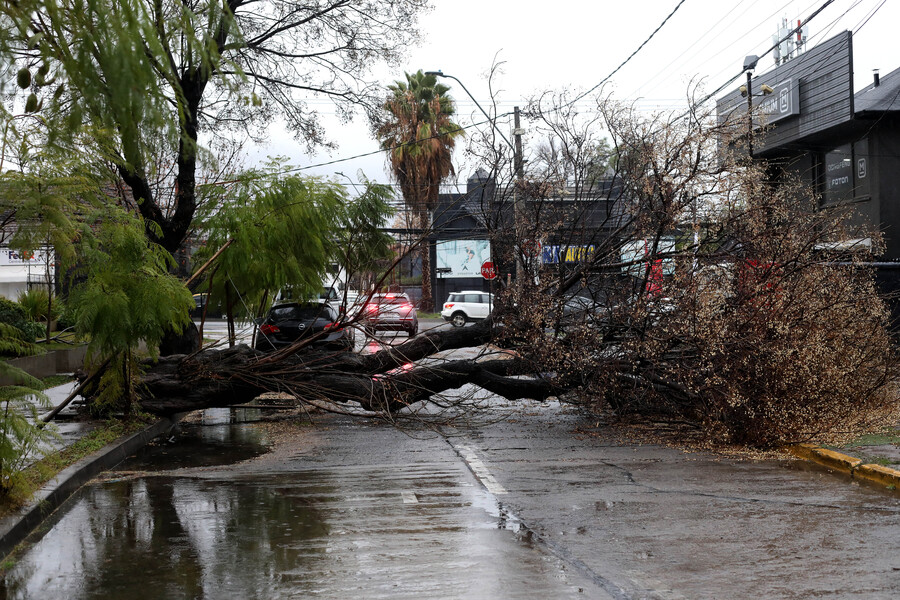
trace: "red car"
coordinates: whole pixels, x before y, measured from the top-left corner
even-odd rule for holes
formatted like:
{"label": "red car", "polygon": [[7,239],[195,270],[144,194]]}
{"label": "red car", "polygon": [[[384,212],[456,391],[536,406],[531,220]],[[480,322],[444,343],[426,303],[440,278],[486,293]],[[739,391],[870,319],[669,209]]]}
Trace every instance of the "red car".
{"label": "red car", "polygon": [[406,331],[410,337],[415,336],[418,330],[417,310],[407,295],[403,293],[374,294],[365,305],[363,311],[363,324],[366,332],[371,335],[380,330],[391,331]]}

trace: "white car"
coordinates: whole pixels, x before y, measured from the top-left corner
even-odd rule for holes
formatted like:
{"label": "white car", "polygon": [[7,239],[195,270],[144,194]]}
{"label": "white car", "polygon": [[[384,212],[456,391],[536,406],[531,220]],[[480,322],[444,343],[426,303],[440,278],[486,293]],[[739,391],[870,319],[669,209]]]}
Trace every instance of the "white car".
{"label": "white car", "polygon": [[477,291],[461,291],[450,294],[441,311],[442,318],[457,327],[462,327],[469,321],[483,320],[489,315],[493,307],[493,295],[485,292]]}

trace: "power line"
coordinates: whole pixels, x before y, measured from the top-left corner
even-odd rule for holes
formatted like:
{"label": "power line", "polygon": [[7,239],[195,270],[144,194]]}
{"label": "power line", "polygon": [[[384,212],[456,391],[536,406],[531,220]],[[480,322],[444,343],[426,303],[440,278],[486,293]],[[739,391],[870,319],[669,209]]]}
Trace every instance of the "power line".
{"label": "power line", "polygon": [[[716,29],[726,18],[737,10],[746,0],[742,0],[736,4],[708,30],[704,34],[700,36],[686,49],[674,58],[666,65],[653,75],[647,78],[647,81],[652,81],[653,85],[650,89],[657,89],[675,75],[676,69],[671,69],[672,65],[676,64],[706,37]],[[724,27],[714,36],[696,51],[687,58],[693,58],[699,51],[704,49],[708,46],[720,36],[727,32]],[[749,10],[753,8],[753,4],[750,4],[739,14],[735,18],[729,25],[742,16]],[[739,41],[735,40],[732,44],[719,51],[720,54]],[[663,76],[666,72],[668,75]],[[637,91],[632,95],[636,95]]]}
{"label": "power line", "polygon": [[[294,167],[281,170],[280,174],[294,173],[329,166],[380,154],[441,137],[457,131],[462,131],[487,124],[495,123],[499,119],[511,116],[513,111],[497,114],[493,119],[478,121],[466,126],[460,126],[455,130],[411,141],[388,148],[382,148],[368,152],[303,166]],[[686,0],[680,0],[673,9],[647,38],[621,63],[608,75],[598,83],[572,100],[560,106],[562,108],[573,105],[600,87],[608,81],[643,49],[682,6]],[[826,0],[822,5],[783,38],[763,52],[760,57],[764,57],[772,52],[783,41],[789,38],[818,15],[835,0]],[[742,71],[693,104],[696,106],[704,104],[746,73]],[[691,114],[693,109],[689,109],[678,118],[685,118]],[[849,9],[842,14],[847,15]]]}
{"label": "power line", "polygon": [[[780,44],[790,38],[805,25],[807,24],[827,7],[835,1],[833,0],[826,0],[819,8],[792,30],[783,38],[763,52],[758,58],[762,58],[774,51]],[[708,101],[746,73],[743,69],[742,71],[702,98],[696,105],[701,105]],[[689,115],[689,111],[679,118],[683,118]]]}
{"label": "power line", "polygon": [[560,108],[564,108],[574,104],[600,87],[608,81],[631,60],[634,56],[638,54],[643,47],[653,39],[653,38],[679,9],[683,5],[686,0],[680,0],[674,8],[648,37],[621,63],[608,75],[602,80],[591,88],[578,96],[568,103],[562,105]]}
{"label": "power line", "polygon": [[[571,106],[603,85],[622,68],[650,42],[653,38],[687,0],[680,0],[673,9],[657,27],[624,61],[602,80],[590,89],[563,106]],[[324,162],[286,170],[283,172],[295,172],[322,167],[376,155],[383,152],[392,151],[410,145],[419,143],[447,135],[453,132],[427,137],[393,147]],[[491,119],[474,123],[468,126],[460,126],[458,130],[463,130],[486,124],[491,124]],[[502,117],[510,116],[513,112],[510,111],[494,116],[493,123]]]}

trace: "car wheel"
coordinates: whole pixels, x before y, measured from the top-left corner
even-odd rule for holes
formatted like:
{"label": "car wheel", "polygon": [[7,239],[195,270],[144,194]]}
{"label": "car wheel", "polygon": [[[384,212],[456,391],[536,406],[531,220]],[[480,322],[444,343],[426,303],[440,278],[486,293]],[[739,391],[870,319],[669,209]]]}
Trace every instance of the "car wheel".
{"label": "car wheel", "polygon": [[418,328],[418,324],[413,324],[407,331],[408,334],[410,338],[415,336],[417,334]]}
{"label": "car wheel", "polygon": [[456,327],[461,327],[465,325],[467,321],[467,318],[465,314],[461,312],[457,312],[452,315],[451,320],[452,325]]}

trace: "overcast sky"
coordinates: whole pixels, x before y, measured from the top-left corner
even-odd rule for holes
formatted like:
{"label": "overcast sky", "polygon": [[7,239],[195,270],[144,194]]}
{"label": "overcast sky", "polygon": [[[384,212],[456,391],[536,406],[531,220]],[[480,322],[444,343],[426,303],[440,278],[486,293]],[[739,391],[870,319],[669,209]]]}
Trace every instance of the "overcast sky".
{"label": "overcast sky", "polygon": [[[435,9],[421,19],[422,44],[411,49],[402,71],[439,70],[457,77],[486,109],[490,103],[486,76],[494,60],[503,62],[501,74],[495,80],[501,113],[526,104],[527,99],[545,90],[586,91],[604,79],[651,34],[678,4],[678,0],[552,0],[434,0]],[[772,45],[772,37],[784,17],[796,23],[821,7],[825,0],[686,0],[648,44],[610,80],[607,88],[616,100],[635,101],[647,111],[682,107],[688,83],[701,77],[710,92],[741,72],[744,56],[762,53]],[[809,48],[844,30],[853,31],[854,85],[857,90],[871,83],[874,67],[884,75],[900,66],[900,0],[836,0],[809,23]],[[312,167],[301,172],[331,177],[340,171],[354,180],[360,168],[371,181],[390,182],[382,154],[325,166],[314,165],[378,150],[378,143],[370,137],[368,125],[362,117],[348,125],[338,123],[325,103],[313,104],[323,112],[329,137],[340,145],[334,152],[307,156],[290,135],[273,127],[271,144],[251,151],[250,164],[269,154],[287,156],[293,166]],[[484,119],[474,104],[453,80],[445,80],[458,106],[458,122],[464,126]],[[387,85],[404,73],[381,70],[375,75]],[[772,55],[760,60],[756,75],[774,68]],[[460,181],[464,182],[475,166],[458,165]],[[510,122],[498,123],[509,137]]]}

